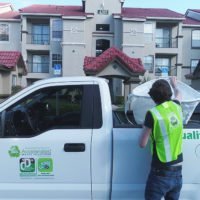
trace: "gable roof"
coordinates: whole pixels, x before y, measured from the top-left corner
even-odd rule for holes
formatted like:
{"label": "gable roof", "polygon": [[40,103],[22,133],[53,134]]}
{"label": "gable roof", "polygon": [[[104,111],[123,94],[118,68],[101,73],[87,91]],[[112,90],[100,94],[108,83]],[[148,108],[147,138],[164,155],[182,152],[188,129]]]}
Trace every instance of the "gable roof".
{"label": "gable roof", "polygon": [[21,17],[20,18],[20,13],[16,11],[10,11],[8,12],[7,12],[0,14],[0,19],[20,19]]}
{"label": "gable roof", "polygon": [[191,11],[200,13],[200,9],[189,9],[186,11]]}
{"label": "gable roof", "polygon": [[185,20],[183,22],[184,25],[200,25],[200,21],[198,20],[193,19],[189,17],[185,17]]}
{"label": "gable roof", "polygon": [[36,4],[34,5],[33,5],[23,8],[18,11],[23,14],[43,14],[56,15],[54,14],[65,16],[85,16],[85,13],[82,6],[70,6],[52,5],[44,5]]}
{"label": "gable roof", "polygon": [[3,68],[5,70],[14,70],[17,65],[19,65],[23,68],[24,68],[25,73],[27,73],[26,67],[24,62],[23,59],[21,52],[15,51],[0,51],[0,64],[1,68]]}
{"label": "gable roof", "polygon": [[87,57],[87,55],[84,59],[84,70],[86,73],[95,74],[99,72],[105,68],[112,62],[115,60],[117,60],[125,66],[123,67],[126,67],[130,73],[144,73],[145,71],[145,70],[140,59],[132,58],[128,56],[124,53],[118,49],[114,47],[111,47],[105,51],[100,55],[97,57]]}
{"label": "gable roof", "polygon": [[173,18],[180,19],[184,18],[184,15],[173,11],[168,9],[149,8],[132,8],[124,7],[126,8],[122,8],[122,17],[131,18],[140,18],[144,19],[149,18]]}
{"label": "gable roof", "polygon": [[4,2],[0,2],[0,7],[10,6],[12,4]]}

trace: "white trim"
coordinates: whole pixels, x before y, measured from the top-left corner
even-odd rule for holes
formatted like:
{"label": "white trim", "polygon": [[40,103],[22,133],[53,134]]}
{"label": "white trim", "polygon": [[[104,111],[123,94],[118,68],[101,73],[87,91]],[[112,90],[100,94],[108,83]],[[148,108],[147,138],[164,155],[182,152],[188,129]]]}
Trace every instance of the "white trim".
{"label": "white trim", "polygon": [[0,21],[4,21],[7,22],[5,21],[12,22],[20,22],[22,20],[20,19],[1,19],[0,17]]}
{"label": "white trim", "polygon": [[122,20],[125,21],[136,21],[143,22],[147,20],[143,18],[144,19],[140,18],[134,18],[122,17]]}
{"label": "white trim", "polygon": [[200,28],[200,24],[198,25],[187,24],[183,24],[182,27],[196,27]]}
{"label": "white trim", "polygon": [[143,44],[122,44],[123,47],[145,47],[145,45]]}
{"label": "white trim", "polygon": [[150,110],[156,115],[156,116],[158,120],[158,123],[160,127],[162,136],[163,137],[164,145],[165,152],[166,158],[166,162],[168,162],[172,161],[172,159],[170,147],[169,137],[168,136],[166,127],[164,123],[164,121],[158,110],[155,107]]}
{"label": "white trim", "polygon": [[76,43],[70,42],[72,43],[68,42],[62,42],[61,45],[65,45],[74,46],[72,45],[79,46],[86,46],[86,43]]}
{"label": "white trim", "polygon": [[94,14],[86,14],[86,17],[89,18],[94,18]]}
{"label": "white trim", "polygon": [[172,20],[181,21],[186,19],[184,18],[180,18],[166,17],[145,17],[148,19],[156,19],[161,20],[159,19],[164,20]]}
{"label": "white trim", "polygon": [[99,37],[109,37],[113,38],[114,36],[114,34],[111,34],[107,33],[109,34],[103,33],[104,34],[98,33],[92,33],[92,36]]}
{"label": "white trim", "polygon": [[62,19],[72,19],[79,20],[77,19],[84,20],[87,18],[85,16],[62,16]]}
{"label": "white trim", "polygon": [[113,16],[114,19],[118,19],[123,18],[119,15],[113,15]]}
{"label": "white trim", "polygon": [[23,15],[28,16],[33,16],[31,15],[36,16],[38,15],[39,16],[60,16],[58,17],[63,16],[61,14],[57,14],[45,13],[20,13],[23,17]]}

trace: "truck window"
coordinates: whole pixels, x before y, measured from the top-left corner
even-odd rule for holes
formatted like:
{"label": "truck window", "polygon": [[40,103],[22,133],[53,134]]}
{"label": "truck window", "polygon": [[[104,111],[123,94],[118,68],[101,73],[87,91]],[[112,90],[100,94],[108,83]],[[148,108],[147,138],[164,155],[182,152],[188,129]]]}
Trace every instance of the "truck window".
{"label": "truck window", "polygon": [[189,121],[188,122],[184,127],[187,128],[192,128],[190,129],[196,128],[200,128],[200,102],[195,109]]}
{"label": "truck window", "polygon": [[[92,85],[77,85],[73,86],[60,86],[44,88],[37,91],[24,98],[7,109],[6,108],[4,119],[3,121],[0,114],[1,121],[0,130],[4,138],[5,137],[28,137],[37,135],[45,131],[55,129],[77,129],[92,128],[93,126],[92,122],[94,103],[94,99],[92,91],[93,87]],[[1,130],[4,124],[4,131]]]}

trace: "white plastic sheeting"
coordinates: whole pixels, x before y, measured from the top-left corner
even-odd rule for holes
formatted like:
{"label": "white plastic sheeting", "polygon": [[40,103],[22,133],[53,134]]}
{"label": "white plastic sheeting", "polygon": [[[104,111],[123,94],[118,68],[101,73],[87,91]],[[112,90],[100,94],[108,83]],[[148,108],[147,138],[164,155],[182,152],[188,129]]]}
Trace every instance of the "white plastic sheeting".
{"label": "white plastic sheeting", "polygon": [[[146,112],[150,109],[155,106],[155,104],[151,98],[148,93],[154,82],[159,79],[155,79],[140,85],[134,89],[133,89],[132,93],[128,95],[128,99],[125,108],[125,112],[127,112],[127,110],[132,110],[133,112],[134,117],[137,124],[143,124],[145,118]],[[200,101],[200,93],[189,86],[183,82],[177,81],[177,87],[180,91],[182,95],[182,98],[181,105],[183,112],[183,124],[187,124],[194,110]],[[169,78],[165,78],[165,80],[167,80],[170,84]],[[173,93],[172,99],[174,98],[174,94]]]}

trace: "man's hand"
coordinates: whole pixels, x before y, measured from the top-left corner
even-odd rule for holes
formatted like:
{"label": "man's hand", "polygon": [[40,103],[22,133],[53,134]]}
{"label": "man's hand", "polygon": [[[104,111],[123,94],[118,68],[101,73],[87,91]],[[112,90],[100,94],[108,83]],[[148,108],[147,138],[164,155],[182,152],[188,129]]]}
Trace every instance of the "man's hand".
{"label": "man's hand", "polygon": [[173,77],[170,77],[170,82],[173,89],[177,88],[177,78],[175,76],[171,76]]}
{"label": "man's hand", "polygon": [[170,82],[172,87],[174,91],[175,99],[179,101],[179,103],[182,99],[182,97],[181,93],[177,87],[177,78],[175,76],[171,76],[173,77],[170,77]]}

